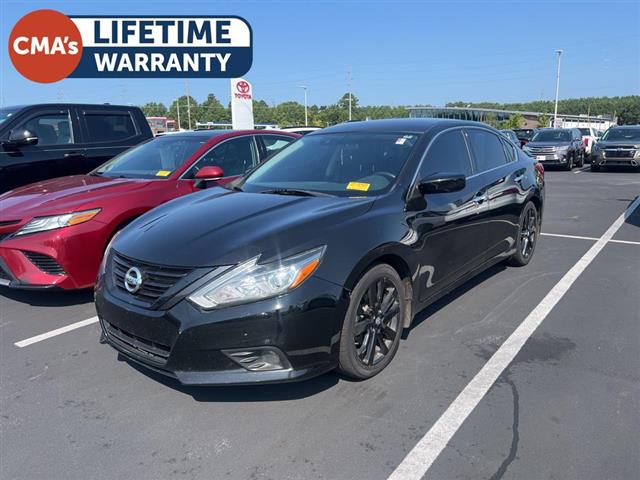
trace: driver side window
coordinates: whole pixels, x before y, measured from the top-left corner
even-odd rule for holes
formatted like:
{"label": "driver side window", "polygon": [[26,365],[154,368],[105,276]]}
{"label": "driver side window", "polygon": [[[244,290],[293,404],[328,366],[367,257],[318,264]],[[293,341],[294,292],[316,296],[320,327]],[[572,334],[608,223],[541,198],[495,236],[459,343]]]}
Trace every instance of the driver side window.
{"label": "driver side window", "polygon": [[227,140],[216,146],[202,157],[195,164],[183,178],[192,179],[200,169],[206,166],[217,166],[222,168],[225,177],[242,175],[255,164],[257,158],[254,140],[252,136],[245,136]]}
{"label": "driver side window", "polygon": [[73,132],[71,127],[71,123],[68,110],[58,113],[53,113],[38,115],[26,121],[21,127],[29,131],[33,134],[38,137],[38,145],[42,146],[49,145],[56,145],[69,144],[73,143]]}
{"label": "driver side window", "polygon": [[463,174],[468,177],[472,175],[471,161],[462,130],[453,130],[442,134],[433,141],[421,166],[420,171],[421,178],[426,178],[438,173],[448,173]]}

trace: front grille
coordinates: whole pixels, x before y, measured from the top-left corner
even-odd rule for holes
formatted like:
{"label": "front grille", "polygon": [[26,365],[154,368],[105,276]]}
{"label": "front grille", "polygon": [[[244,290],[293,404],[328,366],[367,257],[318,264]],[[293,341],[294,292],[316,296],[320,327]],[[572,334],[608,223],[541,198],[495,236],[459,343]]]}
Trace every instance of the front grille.
{"label": "front grille", "polygon": [[[113,282],[120,291],[137,298],[150,305],[157,300],[173,286],[189,274],[193,270],[190,268],[183,268],[157,265],[136,261],[115,252],[113,254],[112,266]],[[140,289],[134,293],[129,292],[126,288],[124,282],[124,278],[128,270],[133,267],[137,267],[142,272],[142,283]]]}
{"label": "front grille", "polygon": [[103,322],[106,332],[108,338],[117,345],[133,354],[141,357],[150,362],[159,366],[166,364],[168,358],[171,350],[170,346],[164,345],[132,334],[105,321]]}
{"label": "front grille", "polygon": [[27,251],[23,251],[24,255],[39,269],[44,272],[51,275],[65,275],[66,272],[64,270],[53,258],[43,254]]}
{"label": "front grille", "polygon": [[530,148],[530,152],[534,154],[554,154],[556,151],[556,147],[551,146],[549,147],[528,147]]}
{"label": "front grille", "polygon": [[605,158],[634,158],[636,151],[633,147],[627,148],[622,147],[620,148],[607,148],[604,150]]}
{"label": "front grille", "polygon": [[0,221],[0,227],[4,227],[17,224],[20,223],[20,220],[10,220],[8,221]]}

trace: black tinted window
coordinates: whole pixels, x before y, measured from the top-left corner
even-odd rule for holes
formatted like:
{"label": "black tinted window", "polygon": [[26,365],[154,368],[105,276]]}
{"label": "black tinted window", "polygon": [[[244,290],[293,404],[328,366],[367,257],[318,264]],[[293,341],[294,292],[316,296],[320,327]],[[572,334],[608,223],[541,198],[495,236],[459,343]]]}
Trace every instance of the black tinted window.
{"label": "black tinted window", "polygon": [[421,174],[422,178],[428,177],[438,173],[458,173],[470,176],[472,173],[470,160],[461,129],[454,131],[446,132],[435,139],[430,147],[421,167]]}
{"label": "black tinted window", "polygon": [[506,164],[505,153],[500,139],[495,135],[487,131],[476,129],[470,129],[468,132],[472,150],[475,158],[478,172],[482,172]]}
{"label": "black tinted window", "polygon": [[127,113],[96,113],[86,112],[84,116],[88,131],[89,142],[105,142],[122,140],[136,135],[135,127],[131,116]]}
{"label": "black tinted window", "polygon": [[254,165],[255,157],[253,139],[252,135],[236,138],[225,141],[211,150],[201,158],[184,178],[193,178],[198,170],[205,166],[217,166],[222,168],[225,177],[230,176],[242,175],[250,168]]}

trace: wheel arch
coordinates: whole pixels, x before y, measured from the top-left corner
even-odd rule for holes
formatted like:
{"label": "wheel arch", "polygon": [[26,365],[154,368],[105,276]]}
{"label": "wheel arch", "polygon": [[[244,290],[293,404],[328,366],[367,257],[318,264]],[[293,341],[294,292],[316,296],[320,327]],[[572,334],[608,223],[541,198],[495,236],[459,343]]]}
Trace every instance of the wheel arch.
{"label": "wheel arch", "polygon": [[403,328],[408,328],[411,324],[413,312],[413,301],[414,281],[418,269],[417,262],[411,250],[407,246],[399,244],[390,244],[381,246],[369,252],[358,262],[349,275],[345,284],[346,289],[351,292],[361,277],[375,265],[382,264],[388,264],[397,272],[405,287],[406,308],[404,314],[404,323]]}

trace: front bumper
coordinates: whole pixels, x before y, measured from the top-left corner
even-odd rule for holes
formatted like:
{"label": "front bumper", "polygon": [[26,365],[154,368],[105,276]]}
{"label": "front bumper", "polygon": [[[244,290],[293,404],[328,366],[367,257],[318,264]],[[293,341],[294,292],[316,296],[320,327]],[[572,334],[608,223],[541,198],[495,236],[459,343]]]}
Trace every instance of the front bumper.
{"label": "front bumper", "polygon": [[566,165],[568,160],[568,153],[564,152],[565,153],[539,154],[529,153],[530,156],[537,161],[541,162],[544,165]]}
{"label": "front bumper", "polygon": [[15,237],[8,237],[0,242],[0,285],[18,289],[62,289],[66,290],[93,287],[107,237],[106,225],[95,220],[80,225]]}
{"label": "front bumper", "polygon": [[597,155],[593,154],[592,157],[592,164],[596,166],[605,166],[609,165],[614,166],[631,166],[636,167],[640,165],[640,157],[612,157],[608,156],[606,157],[601,154]]}
{"label": "front bumper", "polygon": [[[163,310],[138,307],[125,299],[115,286],[103,281],[104,275],[96,287],[96,306],[102,329],[108,343],[126,358],[157,372],[175,378],[184,385],[220,385],[288,382],[310,378],[335,368],[337,361],[339,337],[348,302],[348,296],[342,287],[315,277],[309,279],[297,289],[283,296],[252,303],[207,311],[203,311],[184,299]],[[264,371],[252,371],[232,358],[231,353],[240,351],[250,353],[265,349],[281,358],[281,368]]]}

